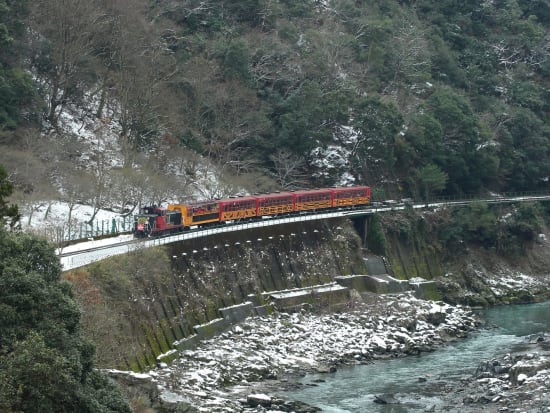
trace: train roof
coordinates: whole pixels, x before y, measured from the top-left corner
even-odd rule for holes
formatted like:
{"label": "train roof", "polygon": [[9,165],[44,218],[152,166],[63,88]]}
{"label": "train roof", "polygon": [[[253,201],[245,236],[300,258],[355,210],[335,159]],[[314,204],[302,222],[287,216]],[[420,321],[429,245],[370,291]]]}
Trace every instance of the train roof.
{"label": "train roof", "polygon": [[178,205],[193,207],[197,207],[219,203],[222,204],[232,202],[241,202],[249,200],[266,199],[272,199],[311,194],[321,194],[335,192],[341,192],[350,190],[360,190],[362,189],[367,190],[371,188],[367,186],[352,186],[348,187],[340,187],[324,188],[308,189],[292,191],[278,192],[263,194],[257,194],[246,196],[240,196],[220,199],[204,200],[190,202],[180,203]]}
{"label": "train roof", "polygon": [[255,198],[260,199],[271,199],[280,198],[291,197],[293,196],[293,192],[279,192],[277,193],[272,193],[256,195],[255,194]]}
{"label": "train roof", "polygon": [[331,188],[332,191],[337,192],[343,192],[351,190],[368,190],[371,188],[368,186],[353,186],[349,187],[345,187]]}
{"label": "train roof", "polygon": [[298,196],[312,194],[330,194],[333,190],[333,188],[317,188],[319,189],[305,190],[301,190],[295,191],[292,193]]}
{"label": "train roof", "polygon": [[219,202],[220,204],[231,203],[238,203],[250,201],[256,201],[257,197],[258,196],[244,196],[240,197],[236,197],[232,198],[220,199]]}

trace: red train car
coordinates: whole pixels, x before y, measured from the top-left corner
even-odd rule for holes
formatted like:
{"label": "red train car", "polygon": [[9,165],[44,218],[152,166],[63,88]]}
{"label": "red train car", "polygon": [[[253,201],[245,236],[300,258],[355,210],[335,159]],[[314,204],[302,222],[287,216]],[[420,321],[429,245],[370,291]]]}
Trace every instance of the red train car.
{"label": "red train car", "polygon": [[303,211],[307,211],[327,209],[332,207],[332,200],[333,198],[331,189],[320,189],[316,190],[312,190],[298,191],[294,192],[295,202],[295,212]]}
{"label": "red train car", "polygon": [[333,197],[332,207],[350,207],[356,206],[365,205],[369,204],[371,196],[371,188],[367,186],[358,187],[336,188],[332,189]]}
{"label": "red train car", "polygon": [[236,198],[224,199],[219,201],[220,207],[220,222],[252,218],[257,216],[256,197],[240,197]]}
{"label": "red train car", "polygon": [[292,213],[295,208],[295,197],[293,193],[287,192],[276,193],[257,196],[257,216],[264,216],[284,214]]}

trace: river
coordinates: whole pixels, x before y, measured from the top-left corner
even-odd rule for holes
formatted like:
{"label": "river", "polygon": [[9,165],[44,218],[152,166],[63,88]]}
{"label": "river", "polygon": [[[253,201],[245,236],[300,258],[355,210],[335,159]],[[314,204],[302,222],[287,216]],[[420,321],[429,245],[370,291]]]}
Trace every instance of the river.
{"label": "river", "polygon": [[[548,332],[550,328],[550,302],[536,304],[499,307],[488,309],[480,313],[480,317],[486,321],[486,327],[464,339],[450,344],[433,352],[415,356],[376,362],[372,364],[342,369],[330,375],[309,375],[302,380],[303,386],[296,390],[285,393],[284,398],[299,400],[318,407],[327,413],[356,413],[360,412],[379,413],[411,413],[424,412],[428,409],[441,407],[444,403],[442,395],[448,388],[445,383],[455,383],[462,378],[473,374],[481,361],[499,357],[518,349],[523,343],[523,336],[539,332]],[[379,404],[374,402],[375,395],[394,394],[399,398],[400,404]]]}

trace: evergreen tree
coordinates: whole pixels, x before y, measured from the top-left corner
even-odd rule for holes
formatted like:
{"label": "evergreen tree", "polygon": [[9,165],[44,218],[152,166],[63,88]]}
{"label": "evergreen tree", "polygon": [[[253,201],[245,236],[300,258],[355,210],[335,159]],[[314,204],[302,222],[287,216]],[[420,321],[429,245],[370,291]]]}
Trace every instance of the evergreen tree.
{"label": "evergreen tree", "polygon": [[22,233],[10,233],[0,229],[0,332],[0,411],[15,412],[131,412],[115,385],[93,369],[94,347],[80,335],[80,310],[73,297],[70,283],[61,280],[61,267],[52,247],[44,241]]}

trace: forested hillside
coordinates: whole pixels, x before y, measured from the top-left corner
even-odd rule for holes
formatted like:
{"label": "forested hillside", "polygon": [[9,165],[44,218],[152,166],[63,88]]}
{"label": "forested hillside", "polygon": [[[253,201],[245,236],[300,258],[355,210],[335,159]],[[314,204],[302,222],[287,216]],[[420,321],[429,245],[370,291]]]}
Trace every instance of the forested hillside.
{"label": "forested hillside", "polygon": [[118,0],[0,0],[0,159],[17,188],[17,202],[28,206],[44,198],[122,207],[186,196],[217,196],[278,189],[354,183],[373,185],[383,196],[420,197],[471,193],[550,189],[550,60],[550,0],[325,0]]}

